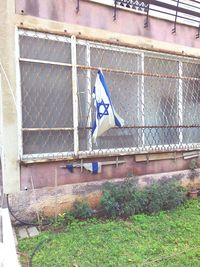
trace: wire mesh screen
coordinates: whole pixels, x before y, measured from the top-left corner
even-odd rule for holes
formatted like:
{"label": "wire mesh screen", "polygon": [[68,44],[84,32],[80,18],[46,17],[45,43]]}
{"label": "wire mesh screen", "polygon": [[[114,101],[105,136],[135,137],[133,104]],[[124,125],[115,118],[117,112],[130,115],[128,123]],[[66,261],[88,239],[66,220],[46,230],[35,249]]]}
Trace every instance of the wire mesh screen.
{"label": "wire mesh screen", "polygon": [[[200,130],[199,132],[200,122],[199,116],[200,108],[200,79],[199,74],[200,61],[183,57],[178,57],[170,55],[150,52],[123,47],[80,40],[73,41],[69,38],[47,34],[20,30],[19,40],[20,52],[21,92],[22,109],[23,157],[33,158],[42,157],[60,157],[83,155],[100,155],[124,153],[136,153],[146,151],[162,151],[195,148],[199,148]],[[125,125],[121,128],[112,128],[99,137],[96,143],[93,142],[91,130],[95,119],[95,110],[92,92],[97,75],[98,68],[102,69],[110,92],[113,105],[118,114],[124,119]]]}

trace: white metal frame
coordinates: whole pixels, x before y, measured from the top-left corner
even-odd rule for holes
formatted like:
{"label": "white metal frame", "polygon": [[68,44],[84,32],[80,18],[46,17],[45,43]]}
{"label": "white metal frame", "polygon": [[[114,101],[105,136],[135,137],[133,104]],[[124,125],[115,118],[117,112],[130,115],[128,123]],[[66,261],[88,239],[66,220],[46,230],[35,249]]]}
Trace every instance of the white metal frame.
{"label": "white metal frame", "polygon": [[[49,153],[29,154],[23,154],[23,137],[22,133],[25,131],[49,131],[47,130],[56,131],[74,131],[74,127],[72,128],[68,127],[58,128],[22,128],[22,117],[21,88],[20,69],[19,62],[25,62],[41,64],[45,64],[68,67],[72,69],[72,82],[73,86],[72,93],[73,96],[77,95],[76,91],[77,89],[77,85],[76,76],[77,78],[76,69],[76,50],[75,53],[75,59],[73,55],[72,59],[74,62],[74,64],[51,61],[44,60],[40,60],[25,58],[20,57],[19,36],[24,35],[30,37],[62,42],[71,44],[74,37],[70,38],[58,35],[39,32],[37,32],[37,36],[34,31],[20,29],[16,28],[16,60],[17,92],[18,121],[19,129],[18,133],[19,139],[19,158],[21,159],[25,158],[29,159],[30,157],[35,158],[49,158]],[[74,152],[57,152],[55,153],[51,153],[51,158],[55,158],[59,155],[62,155],[64,157],[69,157],[74,156]],[[78,144],[77,141],[73,151],[78,151]],[[74,126],[76,124],[77,118],[73,118]],[[75,45],[73,45],[73,49],[76,48],[76,41],[74,41]],[[72,52],[74,56],[74,49]],[[72,114],[75,114],[74,110]],[[76,125],[76,131],[78,128]],[[74,139],[77,140],[78,138]],[[72,48],[72,44],[71,47]]]}
{"label": "white metal frame", "polygon": [[[86,82],[87,84],[87,105],[88,115],[86,119],[87,119],[87,127],[91,127],[90,126],[92,122],[92,109],[91,105],[92,101],[92,95],[91,88],[92,90],[91,81],[91,70],[88,69],[87,72]],[[86,65],[90,67],[91,65],[90,49],[90,45],[91,44],[87,43],[86,48]],[[87,146],[89,151],[92,151],[92,141],[91,134],[89,133],[87,134],[88,142]]]}
{"label": "white metal frame", "polygon": [[[71,39],[61,36],[37,32],[37,36],[33,31],[16,30],[16,45],[17,47],[16,60],[20,62],[28,62],[40,64],[49,64],[70,67],[72,70],[72,85],[73,107],[73,128],[21,128],[22,124],[21,92],[20,83],[20,70],[18,62],[17,65],[17,88],[18,120],[18,124],[20,125],[18,134],[19,136],[19,150],[21,159],[40,159],[69,158],[90,154],[95,156],[99,154],[99,150],[92,150],[92,145],[91,136],[89,133],[88,136],[87,151],[79,151],[79,132],[78,125],[79,115],[78,90],[77,72],[76,45],[78,44],[86,47],[85,58],[86,66],[90,67],[91,63],[90,60],[90,49],[94,47],[97,48],[107,50],[117,51],[134,54],[139,56],[138,65],[141,69],[142,74],[144,71],[144,54],[146,57],[146,52],[142,50],[139,51],[135,49],[128,48],[98,43],[92,41],[76,40],[76,36],[72,36]],[[74,152],[63,152],[31,154],[23,155],[22,132],[28,130],[32,131],[43,130],[63,130],[74,131]],[[42,60],[38,60],[23,58],[19,58],[19,44],[18,46],[19,35],[24,34],[24,32],[31,37],[36,37],[64,42],[71,43],[71,63],[65,63]],[[143,132],[141,148],[127,148],[101,149],[101,155],[105,155],[123,154],[139,152],[139,153],[156,150],[163,151],[174,151],[173,147],[183,149],[184,147],[191,148],[196,144],[187,145],[189,144],[183,144],[182,128],[179,131],[179,144],[172,144],[171,148],[167,145],[157,146],[145,146],[145,136]],[[141,121],[144,126],[144,77],[143,74],[138,82],[138,97],[142,104],[140,108],[138,105],[138,117]],[[183,124],[182,106],[183,102],[182,79],[179,79],[177,94],[178,104],[179,125]],[[173,61],[178,61],[179,67],[178,73],[180,78],[182,76],[182,66],[183,62],[192,62],[186,58],[170,55],[169,57],[163,54],[159,54],[161,58],[168,58]],[[91,93],[91,69],[86,69],[86,81],[87,103],[91,103],[92,98]],[[91,106],[88,104],[87,111],[88,109],[87,127],[91,126],[92,121]],[[150,56],[157,56],[158,59],[158,53],[152,52]],[[200,63],[196,59],[194,63]],[[198,145],[197,143],[195,149]]]}
{"label": "white metal frame", "polygon": [[17,107],[17,113],[18,133],[18,155],[19,159],[22,158],[23,152],[23,133],[21,128],[22,124],[22,105],[21,96],[22,98],[21,91],[21,78],[19,62],[20,54],[19,56],[20,51],[19,44],[19,31],[17,27],[15,29],[15,37],[16,55],[16,89]]}
{"label": "white metal frame", "polygon": [[75,155],[78,155],[79,149],[79,142],[78,123],[78,110],[79,112],[78,105],[78,97],[77,78],[77,71],[76,48],[76,38],[77,37],[73,36],[71,38],[71,47],[72,65],[72,84],[73,102],[73,113],[74,139],[74,149]]}
{"label": "white metal frame", "polygon": [[[183,85],[182,79],[179,79],[178,82],[178,113],[179,125],[183,125],[183,90],[182,83]],[[179,61],[178,72],[179,70],[179,76],[182,77],[183,69],[183,65],[181,61]],[[183,130],[181,129],[179,129],[179,144],[182,144],[183,142]]]}

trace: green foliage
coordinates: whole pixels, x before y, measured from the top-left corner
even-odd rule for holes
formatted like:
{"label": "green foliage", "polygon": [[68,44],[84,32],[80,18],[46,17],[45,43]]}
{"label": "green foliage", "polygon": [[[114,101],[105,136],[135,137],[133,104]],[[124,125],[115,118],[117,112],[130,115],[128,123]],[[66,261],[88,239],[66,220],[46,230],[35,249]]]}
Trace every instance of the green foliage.
{"label": "green foliage", "polygon": [[143,212],[150,213],[155,213],[164,210],[168,210],[173,209],[180,205],[184,203],[186,199],[186,196],[185,189],[179,185],[180,184],[173,180],[167,180],[159,183],[154,182],[151,186],[145,188],[144,191],[145,200],[145,204],[143,207]]}
{"label": "green foliage", "polygon": [[103,194],[100,202],[107,216],[115,218],[119,216],[122,217],[127,217],[133,214],[140,212],[142,209],[143,200],[142,202],[143,196],[143,192],[138,190],[137,187],[133,181],[127,179],[122,183],[118,184],[114,184],[109,182],[105,183],[103,189]]}
{"label": "green foliage", "polygon": [[82,219],[86,219],[92,216],[93,212],[92,208],[89,206],[87,202],[76,201],[73,206],[73,208],[71,212],[71,213],[75,218]]}
{"label": "green foliage", "polygon": [[37,237],[19,240],[18,251],[31,255],[35,248],[43,240],[49,241],[44,243],[33,257],[32,262],[32,267],[39,267],[43,266],[48,267],[69,267],[73,266],[86,267],[92,267],[96,266],[103,267],[120,267],[124,266],[128,267],[139,266],[165,267],[184,266],[198,267],[200,260],[199,252],[200,248],[200,233],[199,229],[200,213],[200,200],[188,202],[184,205],[175,210],[169,211],[163,211],[154,215],[140,214],[132,216],[129,220],[124,221],[120,220],[99,221],[95,219],[70,224],[67,230],[56,234],[49,232],[43,232]]}
{"label": "green foliage", "polygon": [[196,159],[192,159],[190,163],[190,167],[189,165],[191,172],[190,177],[189,177],[191,181],[190,188],[191,186],[191,190],[192,190],[196,189],[194,187],[194,182],[195,178],[198,174],[196,168],[197,170],[198,164],[197,166],[197,161]]}
{"label": "green foliage", "polygon": [[55,227],[65,226],[69,224],[70,224],[75,221],[75,218],[71,212],[67,210],[62,213],[58,214],[58,216],[57,217],[53,217],[49,219],[50,224],[54,226]]}
{"label": "green foliage", "polygon": [[198,166],[197,165],[197,160],[196,159],[192,159],[190,163],[190,170],[192,171],[196,170]]}
{"label": "green foliage", "polygon": [[142,212],[147,213],[154,213],[159,211],[164,210],[172,209],[182,204],[186,199],[185,193],[182,187],[176,182],[172,180],[168,180],[160,183],[156,182],[147,187],[143,190],[138,189],[138,188],[134,182],[130,180],[126,180],[120,184],[115,184],[107,182],[104,186],[103,190],[103,194],[101,200],[101,205],[105,212],[108,217],[116,218],[117,217],[125,217]]}
{"label": "green foliage", "polygon": [[56,218],[54,217],[49,220],[53,226],[57,228],[57,227],[69,225],[76,225],[78,221],[77,219],[86,219],[90,218],[93,214],[93,211],[88,204],[89,203],[84,202],[76,201],[73,206],[72,211],[66,210],[62,213],[58,214],[58,215]]}

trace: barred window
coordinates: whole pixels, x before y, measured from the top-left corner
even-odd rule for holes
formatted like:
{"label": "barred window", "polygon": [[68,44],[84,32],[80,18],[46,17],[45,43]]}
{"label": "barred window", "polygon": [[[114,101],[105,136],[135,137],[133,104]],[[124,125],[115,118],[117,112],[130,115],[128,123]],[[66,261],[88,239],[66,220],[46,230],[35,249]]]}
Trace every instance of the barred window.
{"label": "barred window", "polygon": [[[21,86],[22,126],[22,134],[23,158],[58,157],[63,157],[78,155],[115,155],[119,153],[134,153],[148,151],[163,151],[194,148],[199,148],[200,127],[200,79],[199,75],[200,61],[195,59],[139,50],[130,48],[99,43],[43,33],[19,30],[19,59]],[[95,111],[92,96],[92,91],[99,66],[103,70],[115,109],[124,120],[125,124],[123,128],[112,128],[98,138],[96,145],[92,141],[91,130],[95,116]]]}

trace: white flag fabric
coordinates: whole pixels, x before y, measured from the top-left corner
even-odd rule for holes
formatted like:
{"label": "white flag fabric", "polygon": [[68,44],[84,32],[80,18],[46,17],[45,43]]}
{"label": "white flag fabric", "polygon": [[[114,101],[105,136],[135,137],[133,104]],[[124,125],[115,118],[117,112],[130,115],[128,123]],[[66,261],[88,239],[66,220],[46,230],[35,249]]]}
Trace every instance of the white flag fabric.
{"label": "white flag fabric", "polygon": [[83,166],[84,168],[94,174],[101,173],[101,163],[99,162],[93,162],[89,163],[84,163]]}
{"label": "white flag fabric", "polygon": [[107,86],[105,80],[103,73],[101,69],[99,69],[98,72],[93,92],[94,102],[96,110],[96,117],[93,125],[92,132],[93,141],[96,142],[96,138],[100,136],[109,129],[114,127],[116,126],[121,127],[124,125],[124,121],[116,112],[112,104],[110,94]]}

